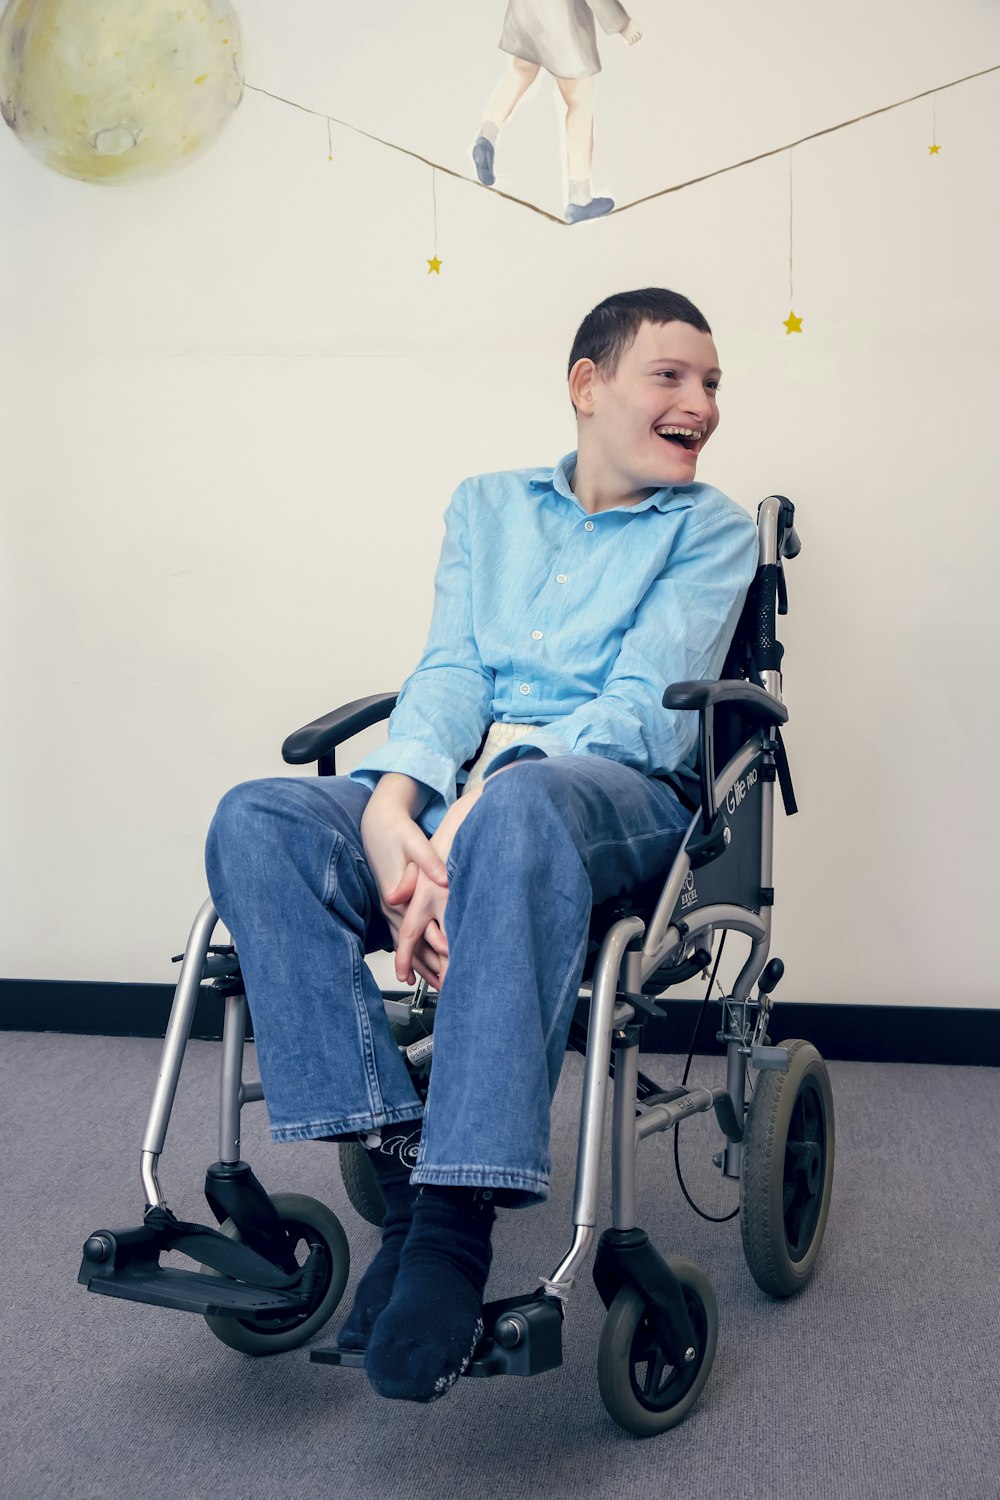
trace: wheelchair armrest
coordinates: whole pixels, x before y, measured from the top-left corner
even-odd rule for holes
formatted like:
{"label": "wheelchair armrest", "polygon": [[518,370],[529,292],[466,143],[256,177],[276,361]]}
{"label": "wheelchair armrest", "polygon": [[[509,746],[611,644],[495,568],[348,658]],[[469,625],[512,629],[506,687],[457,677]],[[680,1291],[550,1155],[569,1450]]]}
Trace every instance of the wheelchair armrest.
{"label": "wheelchair armrest", "polygon": [[671,684],[663,693],[662,703],[667,708],[698,711],[700,716],[700,740],[699,773],[701,805],[701,833],[688,840],[686,848],[694,870],[724,852],[726,830],[715,800],[714,710],[717,705],[734,706],[748,719],[758,725],[775,725],[787,722],[788,709],[764,689],[744,680],[724,679],[719,681],[697,680]]}
{"label": "wheelchair armrest", "polygon": [[787,708],[761,687],[741,680],[698,680],[672,684],[664,691],[662,702],[665,707],[683,710],[702,710],[720,703],[739,708],[746,717],[764,724],[784,724],[788,718]]}
{"label": "wheelchair armrest", "polygon": [[[306,764],[313,761],[328,761],[332,775],[333,751],[336,746],[375,723],[388,719],[398,697],[397,693],[381,693],[352,701],[309,723],[288,736],[282,746],[282,755],[285,762],[291,764]],[[321,764],[321,775],[325,771]]]}

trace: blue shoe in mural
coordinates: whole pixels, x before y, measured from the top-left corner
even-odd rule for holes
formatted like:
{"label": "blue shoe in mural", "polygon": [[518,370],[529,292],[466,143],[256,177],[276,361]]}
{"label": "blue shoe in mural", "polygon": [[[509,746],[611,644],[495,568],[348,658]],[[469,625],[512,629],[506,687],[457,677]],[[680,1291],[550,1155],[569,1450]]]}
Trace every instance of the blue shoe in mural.
{"label": "blue shoe in mural", "polygon": [[593,198],[585,205],[570,203],[567,207],[565,216],[568,223],[575,223],[604,215],[610,212],[615,206],[613,199],[606,197]]}
{"label": "blue shoe in mural", "polygon": [[475,164],[479,181],[483,184],[489,186],[494,185],[495,177],[493,168],[494,162],[494,148],[493,143],[483,136],[479,136],[475,142],[472,151],[473,160]]}

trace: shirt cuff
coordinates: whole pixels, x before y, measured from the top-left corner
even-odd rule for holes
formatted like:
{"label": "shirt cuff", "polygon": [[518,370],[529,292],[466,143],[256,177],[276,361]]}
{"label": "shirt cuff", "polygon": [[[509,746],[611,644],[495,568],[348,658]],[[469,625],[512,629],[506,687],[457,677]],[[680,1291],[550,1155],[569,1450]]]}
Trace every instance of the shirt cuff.
{"label": "shirt cuff", "polygon": [[421,820],[430,812],[436,824],[455,799],[456,769],[451,759],[433,748],[413,740],[390,740],[347,773],[350,779],[358,781],[373,790],[383,774],[393,772],[407,775],[424,785],[431,794],[421,813]]}

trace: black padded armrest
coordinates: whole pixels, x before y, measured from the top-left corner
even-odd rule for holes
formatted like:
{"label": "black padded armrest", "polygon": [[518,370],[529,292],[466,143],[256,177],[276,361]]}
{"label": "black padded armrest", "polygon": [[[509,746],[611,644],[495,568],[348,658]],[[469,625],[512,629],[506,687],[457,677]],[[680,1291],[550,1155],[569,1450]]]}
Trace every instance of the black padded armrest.
{"label": "black padded armrest", "polygon": [[700,710],[722,704],[738,707],[748,717],[761,723],[778,724],[788,722],[788,709],[759,686],[744,681],[728,680],[697,680],[671,684],[664,692],[662,702],[665,707],[683,710]]}
{"label": "black padded armrest", "polygon": [[309,723],[288,736],[282,746],[282,755],[285,762],[291,764],[306,764],[327,757],[336,746],[375,723],[388,719],[397,700],[398,693],[381,693],[352,701]]}

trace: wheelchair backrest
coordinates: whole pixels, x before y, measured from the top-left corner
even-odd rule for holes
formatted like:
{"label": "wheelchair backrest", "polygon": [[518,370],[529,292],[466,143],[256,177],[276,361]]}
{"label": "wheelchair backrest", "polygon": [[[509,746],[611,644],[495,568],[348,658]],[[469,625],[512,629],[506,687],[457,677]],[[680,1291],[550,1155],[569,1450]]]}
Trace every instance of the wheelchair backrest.
{"label": "wheelchair backrest", "polygon": [[[725,814],[733,838],[723,854],[696,872],[689,872],[671,920],[692,919],[697,909],[723,902],[757,912],[770,895],[761,886],[761,857],[763,825],[761,743],[766,735],[736,707],[718,704],[714,711],[714,754],[716,778],[739,756],[740,764],[725,795]],[[738,621],[719,678],[723,680],[745,680],[764,687],[763,672],[780,672],[783,648],[776,636],[776,615],[787,613],[787,596],[781,561],[783,555],[795,555],[799,546],[793,530],[794,506],[783,497],[775,497],[780,501],[775,522],[773,506],[769,516],[758,511],[760,560]],[[662,878],[603,904],[593,912],[588,968],[603,932],[618,916],[635,913],[648,918],[665,883]],[[691,785],[680,785],[676,776],[664,777],[683,798],[690,799]],[[696,817],[691,831],[701,826]]]}
{"label": "wheelchair backrest", "polygon": [[[767,561],[763,534],[760,539],[762,557],[744,603],[720,676],[720,680],[744,680],[763,686],[762,674],[768,670],[780,672],[784,648],[776,636],[776,614],[787,615],[787,595],[781,559],[785,535],[791,528],[794,515],[790,502],[785,499],[779,512],[775,562]],[[721,771],[752,733],[754,727],[737,708],[721,704],[716,708],[714,726],[716,770]]]}

